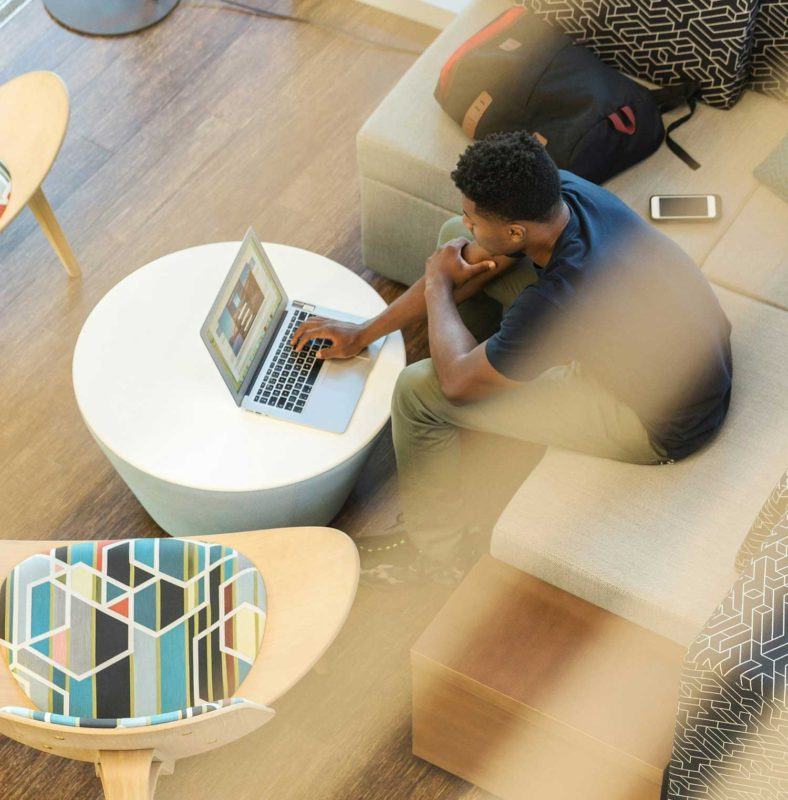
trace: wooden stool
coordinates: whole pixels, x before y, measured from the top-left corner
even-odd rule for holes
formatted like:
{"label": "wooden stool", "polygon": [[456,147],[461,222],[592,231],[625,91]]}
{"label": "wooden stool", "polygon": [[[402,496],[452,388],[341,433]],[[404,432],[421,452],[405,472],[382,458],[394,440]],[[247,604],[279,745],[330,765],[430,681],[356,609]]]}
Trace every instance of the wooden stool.
{"label": "wooden stool", "polygon": [[505,800],[659,800],[663,769],[670,758],[683,647],[487,555],[476,564],[411,650],[413,677],[413,753]]}
{"label": "wooden stool", "polygon": [[10,203],[0,218],[0,232],[12,221],[25,205],[29,206],[70,277],[79,277],[81,270],[45,196],[41,186],[59,151],[66,132],[69,116],[68,90],[60,77],[51,72],[39,71],[20,76],[0,86],[0,158],[10,170],[12,183]]}
{"label": "wooden stool", "polygon": [[[159,774],[172,774],[175,761],[223,746],[255,730],[274,716],[270,706],[314,666],[342,627],[354,600],[358,578],[358,555],[353,541],[339,531],[323,528],[294,528],[189,538],[182,541],[218,545],[238,551],[264,578],[266,614],[264,637],[255,661],[235,692],[214,709],[177,715],[177,719],[148,720],[148,724],[131,727],[137,720],[88,720],[83,727],[70,727],[67,718],[42,718],[7,666],[0,665],[0,733],[35,748],[67,758],[95,763],[107,800],[149,800],[153,795]],[[0,582],[33,555],[79,544],[68,542],[5,541],[0,550]],[[113,555],[106,555],[106,566],[91,567],[79,552],[70,556],[70,582],[84,592],[85,578],[107,584]],[[221,796],[222,775],[206,776],[205,797]],[[148,585],[134,573],[125,582],[143,589]],[[150,560],[141,561],[135,545],[134,558],[135,569],[144,569]],[[204,564],[193,557],[187,561],[190,575]],[[243,649],[244,638],[239,634],[228,652]],[[26,577],[31,588],[42,581],[28,570]],[[89,589],[99,597],[109,596],[109,587]],[[172,568],[153,558],[157,571],[166,572]],[[177,662],[168,649],[171,674]],[[56,561],[54,582],[63,568]],[[134,613],[135,624],[149,625]],[[111,727],[98,727],[97,722],[117,723]],[[0,613],[10,614],[7,602]],[[15,625],[24,626],[24,620],[19,616]],[[136,599],[125,607],[136,608]],[[238,606],[240,614],[249,603]],[[110,542],[110,549],[122,543]],[[156,617],[159,628],[164,621]]]}

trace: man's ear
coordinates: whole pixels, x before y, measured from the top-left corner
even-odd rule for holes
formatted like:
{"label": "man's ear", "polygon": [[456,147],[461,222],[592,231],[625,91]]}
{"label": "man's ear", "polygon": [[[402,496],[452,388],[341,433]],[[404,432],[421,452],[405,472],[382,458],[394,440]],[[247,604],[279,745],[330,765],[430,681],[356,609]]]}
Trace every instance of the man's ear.
{"label": "man's ear", "polygon": [[525,227],[519,224],[514,223],[509,226],[508,232],[512,241],[520,243],[524,242],[526,238],[526,231]]}

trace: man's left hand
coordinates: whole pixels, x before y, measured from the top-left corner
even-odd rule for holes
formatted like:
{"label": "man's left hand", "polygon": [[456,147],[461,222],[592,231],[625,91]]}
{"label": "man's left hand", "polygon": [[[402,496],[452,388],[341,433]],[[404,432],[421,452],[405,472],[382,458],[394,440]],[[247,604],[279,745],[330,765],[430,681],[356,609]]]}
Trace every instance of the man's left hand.
{"label": "man's left hand", "polygon": [[470,279],[480,274],[496,268],[496,263],[491,260],[486,260],[476,264],[467,263],[462,255],[462,248],[469,243],[468,239],[461,237],[452,240],[437,249],[427,261],[425,267],[425,272],[428,283],[434,283],[439,282],[456,287],[461,286]]}

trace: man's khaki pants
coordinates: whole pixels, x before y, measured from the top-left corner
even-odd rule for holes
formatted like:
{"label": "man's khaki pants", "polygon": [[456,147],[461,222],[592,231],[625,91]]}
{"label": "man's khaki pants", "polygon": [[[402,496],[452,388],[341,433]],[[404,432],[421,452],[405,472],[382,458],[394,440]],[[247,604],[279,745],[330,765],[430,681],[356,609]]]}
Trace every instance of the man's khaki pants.
{"label": "man's khaki pants", "polygon": [[[476,431],[548,446],[554,446],[633,463],[648,464],[663,462],[666,457],[651,444],[647,431],[634,411],[616,399],[576,362],[556,366],[515,388],[503,390],[481,400],[462,404],[451,403],[442,393],[431,358],[409,365],[398,378],[392,402],[392,428],[406,528],[414,545],[432,562],[449,563],[459,556],[472,510],[464,504],[462,469],[472,470],[474,466],[462,463],[461,430]],[[460,307],[461,316],[474,335],[486,337],[491,299],[506,309],[526,286],[538,279],[533,265],[525,259],[485,286],[484,297],[472,298]],[[513,465],[499,464],[500,476],[490,471],[470,477],[482,496],[485,485],[494,486]],[[467,234],[459,216],[448,221],[440,231],[439,244]]]}

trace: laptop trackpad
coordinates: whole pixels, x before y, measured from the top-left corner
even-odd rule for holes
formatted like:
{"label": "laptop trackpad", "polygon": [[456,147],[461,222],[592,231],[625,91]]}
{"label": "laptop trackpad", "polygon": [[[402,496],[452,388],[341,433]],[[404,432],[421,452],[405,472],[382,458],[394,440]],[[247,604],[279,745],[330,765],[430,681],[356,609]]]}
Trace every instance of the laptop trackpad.
{"label": "laptop trackpad", "polygon": [[367,374],[371,365],[369,359],[355,357],[348,359],[333,359],[326,362],[321,370],[324,374],[319,386],[320,391],[329,390],[337,391],[350,396],[360,396],[363,390]]}

